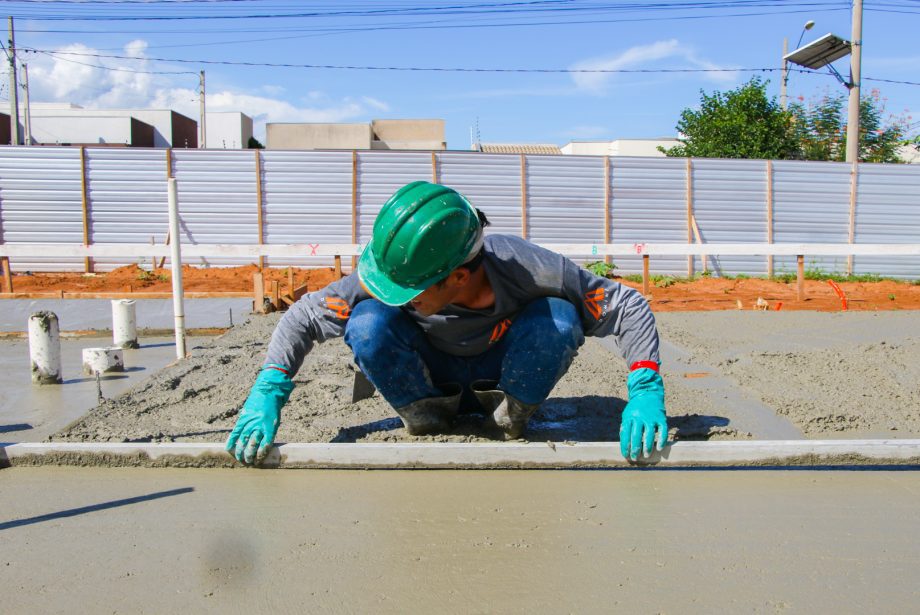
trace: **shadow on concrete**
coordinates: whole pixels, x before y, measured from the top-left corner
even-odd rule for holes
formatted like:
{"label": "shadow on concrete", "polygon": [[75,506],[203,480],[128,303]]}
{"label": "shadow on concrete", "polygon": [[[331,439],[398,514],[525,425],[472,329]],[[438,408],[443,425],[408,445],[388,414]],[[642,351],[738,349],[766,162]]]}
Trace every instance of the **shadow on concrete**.
{"label": "shadow on concrete", "polygon": [[0,433],[4,433],[22,431],[33,429],[33,425],[26,423],[19,423],[21,424],[0,425]]}
{"label": "shadow on concrete", "polygon": [[107,502],[76,508],[69,509],[37,516],[0,523],[0,531],[75,516],[139,503],[193,492],[195,488],[189,487],[181,488]]}

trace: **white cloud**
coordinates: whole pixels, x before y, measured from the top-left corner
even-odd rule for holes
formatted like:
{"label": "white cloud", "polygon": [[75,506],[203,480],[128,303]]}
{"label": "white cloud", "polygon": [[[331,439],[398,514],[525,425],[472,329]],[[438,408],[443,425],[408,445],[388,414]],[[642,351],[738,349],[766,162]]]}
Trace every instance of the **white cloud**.
{"label": "white cloud", "polygon": [[[130,60],[94,57],[86,55],[99,52],[85,45],[75,44],[57,50],[54,56],[36,56],[29,59],[31,95],[34,102],[72,102],[87,108],[170,108],[197,120],[199,112],[198,75],[186,66],[174,66],[145,59],[147,42],[136,39],[124,47],[124,55],[140,58]],[[320,91],[301,93],[304,99],[297,104],[285,99],[286,87],[267,85],[247,91],[230,88],[207,91],[206,103],[208,111],[241,111],[254,119],[254,132],[262,138],[265,122],[339,122],[359,119],[376,112],[389,110],[389,104],[376,98],[363,96],[335,99]],[[185,74],[150,74],[162,72],[181,72]]]}
{"label": "white cloud", "polygon": [[[693,68],[712,69],[731,68],[719,66],[712,62],[699,58],[693,50],[676,39],[670,39],[645,45],[635,46],[617,54],[585,59],[570,66],[571,70],[595,70],[612,71],[629,69],[660,68],[661,61],[679,59]],[[616,73],[589,73],[573,73],[572,78],[577,87],[583,90],[600,92],[613,79]],[[708,79],[719,81],[732,81],[736,78],[732,72],[704,73]]]}

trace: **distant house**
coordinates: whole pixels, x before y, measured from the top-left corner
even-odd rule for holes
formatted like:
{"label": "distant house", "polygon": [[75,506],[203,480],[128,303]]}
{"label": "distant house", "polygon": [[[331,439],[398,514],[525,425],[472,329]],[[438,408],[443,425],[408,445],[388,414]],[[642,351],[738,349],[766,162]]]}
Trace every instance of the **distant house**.
{"label": "distant house", "polygon": [[[124,146],[198,148],[198,123],[194,120],[170,109],[85,109],[75,104],[47,103],[31,103],[30,109],[32,144],[117,145]],[[20,114],[20,121],[23,122],[24,114]]]}
{"label": "distant house", "polygon": [[253,121],[251,117],[241,112],[210,112],[206,113],[206,135],[205,146],[209,149],[245,149],[249,147],[249,142],[253,135]]}
{"label": "distant house", "polygon": [[268,123],[266,127],[266,149],[286,150],[446,150],[444,119],[401,119],[397,120],[373,120],[370,124],[360,123]]}
{"label": "distant house", "polygon": [[572,141],[561,148],[562,153],[568,155],[626,156],[641,157],[664,157],[665,154],[656,149],[660,146],[667,149],[680,144],[678,138],[662,137],[663,138],[639,139],[628,139],[585,141]]}

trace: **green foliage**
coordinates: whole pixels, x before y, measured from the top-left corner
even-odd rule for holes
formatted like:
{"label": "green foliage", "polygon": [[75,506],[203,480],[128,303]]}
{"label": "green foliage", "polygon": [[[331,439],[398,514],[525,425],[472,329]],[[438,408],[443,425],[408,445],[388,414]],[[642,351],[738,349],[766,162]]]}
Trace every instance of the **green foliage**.
{"label": "green foliage", "polygon": [[142,270],[137,274],[137,280],[145,282],[154,279],[154,275],[150,271]]}
{"label": "green foliage", "polygon": [[682,112],[676,128],[682,136],[680,145],[668,149],[658,148],[669,157],[690,157],[768,159],[780,159],[795,158],[798,148],[792,114],[782,109],[774,98],[768,98],[766,91],[767,82],[755,76],[747,83],[733,90],[708,94],[702,91],[699,109],[686,109]]}
{"label": "green foliage", "polygon": [[[799,158],[807,160],[844,161],[846,156],[848,103],[846,94],[838,92],[823,97],[806,105],[802,100],[791,105],[790,109],[795,118],[794,131],[800,146]],[[907,119],[890,115],[885,119],[885,102],[878,89],[873,89],[868,96],[862,97],[860,101],[860,137],[859,160],[865,162],[880,162],[891,163],[902,162],[898,154],[898,149],[901,145],[907,128]]]}
{"label": "green foliage", "polygon": [[586,269],[595,275],[602,277],[608,277],[617,268],[615,264],[609,264],[604,261],[596,261],[585,264],[585,269]]}
{"label": "green foliage", "polygon": [[[830,272],[826,272],[819,268],[804,270],[804,279],[808,280],[823,281],[831,280],[837,282],[879,282],[888,279],[876,274],[855,274],[849,275],[842,273]],[[795,273],[783,272],[776,274],[773,278],[773,280],[789,284],[796,281],[798,276]]]}
{"label": "green foliage", "polygon": [[253,137],[250,137],[247,143],[247,149],[264,149],[264,145],[259,142],[258,140]]}

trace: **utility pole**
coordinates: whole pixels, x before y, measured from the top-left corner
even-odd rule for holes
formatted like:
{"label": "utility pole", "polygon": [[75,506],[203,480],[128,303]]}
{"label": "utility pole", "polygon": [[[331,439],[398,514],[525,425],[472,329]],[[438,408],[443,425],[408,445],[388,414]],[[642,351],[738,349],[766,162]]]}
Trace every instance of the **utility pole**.
{"label": "utility pole", "polygon": [[852,12],[851,61],[848,113],[846,157],[846,162],[857,163],[859,154],[860,102],[861,69],[862,25],[863,4],[862,0],[854,0]]}
{"label": "utility pole", "polygon": [[24,98],[24,145],[32,145],[31,140],[31,125],[30,102],[30,98],[28,72],[27,64],[23,63],[22,67]]}
{"label": "utility pole", "polygon": [[8,16],[8,29],[9,33],[8,46],[8,53],[10,66],[9,73],[10,77],[11,133],[11,145],[17,145],[21,144],[19,126],[18,91],[16,72],[16,60],[13,16]]}
{"label": "utility pole", "polygon": [[787,94],[788,72],[788,63],[785,57],[788,53],[788,38],[784,37],[783,42],[783,50],[781,78],[781,87],[780,98],[781,106],[784,110],[787,109]]}
{"label": "utility pole", "polygon": [[206,114],[205,91],[205,71],[201,69],[199,78],[200,92],[200,113],[199,128],[200,132],[199,141],[199,148],[207,148],[206,137]]}

